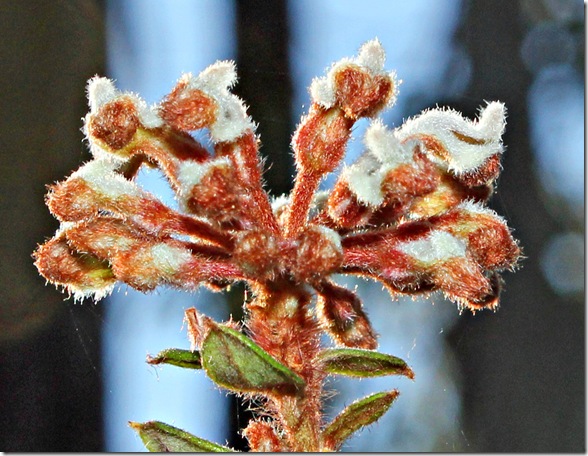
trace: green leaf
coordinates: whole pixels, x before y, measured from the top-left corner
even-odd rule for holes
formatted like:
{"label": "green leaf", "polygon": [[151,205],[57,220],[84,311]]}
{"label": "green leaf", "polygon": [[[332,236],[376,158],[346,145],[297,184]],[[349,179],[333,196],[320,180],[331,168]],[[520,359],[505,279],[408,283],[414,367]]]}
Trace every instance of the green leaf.
{"label": "green leaf", "polygon": [[392,391],[376,393],[354,402],[342,411],[327,427],[323,432],[323,439],[326,446],[333,450],[337,450],[345,440],[358,430],[377,421],[389,408],[399,394],[397,390]]}
{"label": "green leaf", "polygon": [[402,359],[389,355],[369,350],[346,348],[334,348],[332,349],[326,349],[319,353],[318,358],[322,363],[324,368],[327,373],[363,378],[390,375],[404,375],[412,379],[414,378],[414,373]]}
{"label": "green leaf", "polygon": [[214,324],[201,345],[202,364],[208,375],[214,382],[228,389],[238,392],[244,392],[293,395],[300,394],[304,391],[305,381],[297,374],[274,358],[242,333],[228,327]]}
{"label": "green leaf", "polygon": [[169,364],[183,368],[198,369],[202,369],[201,357],[200,352],[174,348],[170,348],[162,351],[153,357],[149,355],[147,357],[147,363],[152,365],[165,364]]}
{"label": "green leaf", "polygon": [[153,452],[235,452],[235,450],[197,437],[178,428],[156,421],[150,421],[145,423],[129,422],[130,426],[137,431],[148,451]]}

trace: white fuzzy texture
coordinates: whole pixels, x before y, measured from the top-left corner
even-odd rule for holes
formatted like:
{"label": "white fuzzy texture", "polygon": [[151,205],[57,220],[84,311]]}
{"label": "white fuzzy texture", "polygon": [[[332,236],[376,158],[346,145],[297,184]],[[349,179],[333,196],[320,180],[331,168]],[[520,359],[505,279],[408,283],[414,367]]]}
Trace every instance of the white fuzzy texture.
{"label": "white fuzzy texture", "polygon": [[477,214],[489,216],[506,226],[507,226],[507,222],[503,217],[499,215],[493,210],[483,205],[482,203],[471,200],[467,200],[460,203],[457,207],[462,210],[473,214]]}
{"label": "white fuzzy texture", "polygon": [[288,195],[281,195],[273,198],[271,202],[271,207],[274,214],[276,215],[283,211],[290,203],[290,199]]}
{"label": "white fuzzy texture", "polygon": [[151,257],[151,265],[165,275],[173,275],[191,260],[192,256],[190,252],[186,249],[161,243],[155,245],[150,248],[149,256]]}
{"label": "white fuzzy texture", "polygon": [[91,113],[95,113],[104,105],[120,96],[121,92],[117,90],[112,80],[104,77],[95,76],[88,81],[87,90],[89,104]]}
{"label": "white fuzzy texture", "polygon": [[367,148],[382,164],[386,164],[395,167],[399,165],[409,163],[413,161],[413,150],[410,146],[402,144],[396,136],[396,131],[389,130],[379,119],[372,122],[366,131],[364,139]]}
{"label": "white fuzzy texture", "polygon": [[328,241],[338,252],[343,252],[340,235],[334,230],[325,226],[321,225],[315,225],[313,228],[320,233],[322,237]]}
{"label": "white fuzzy texture", "polygon": [[230,167],[232,163],[228,157],[220,157],[213,160],[201,163],[191,160],[187,160],[179,162],[178,167],[178,180],[180,184],[180,190],[183,195],[189,195],[193,187],[201,182],[202,178],[215,168]]}
{"label": "white fuzzy texture", "polygon": [[157,128],[163,126],[163,121],[159,116],[156,110],[156,106],[149,106],[145,101],[135,94],[121,92],[114,86],[114,81],[104,77],[100,77],[96,76],[88,81],[87,91],[91,115],[97,113],[100,108],[106,104],[120,97],[128,97],[133,103],[137,110],[137,113],[140,121],[145,128]]}
{"label": "white fuzzy texture", "polygon": [[358,64],[365,67],[375,74],[383,72],[386,55],[383,47],[377,38],[365,43],[360,49],[356,62]]}
{"label": "white fuzzy texture", "polygon": [[74,299],[74,302],[82,302],[86,298],[90,297],[96,302],[111,294],[114,288],[115,284],[107,285],[101,288],[84,288],[67,284],[65,287],[69,293],[71,293]]}
{"label": "white fuzzy texture", "polygon": [[466,252],[466,245],[463,241],[444,231],[434,230],[424,239],[422,239],[400,243],[397,247],[398,250],[414,258],[421,263],[430,264],[456,257],[464,257]]}
{"label": "white fuzzy texture", "polygon": [[241,99],[229,91],[234,84],[237,78],[234,61],[220,61],[208,67],[196,77],[191,74],[182,75],[181,81],[187,83],[187,91],[196,89],[202,91],[215,100],[218,106],[215,121],[210,127],[211,138],[215,142],[222,142],[233,141],[244,134],[248,130],[255,130],[255,124],[247,114],[246,109]]}
{"label": "white fuzzy texture", "polygon": [[71,175],[71,178],[81,178],[95,191],[111,199],[117,199],[125,197],[137,197],[144,196],[144,192],[135,184],[114,171],[116,164],[108,160],[92,160],[81,167]]}
{"label": "white fuzzy texture", "polygon": [[358,201],[372,207],[379,207],[384,201],[384,195],[382,191],[382,184],[383,176],[379,169],[370,168],[361,161],[353,165],[344,169],[342,173],[342,178],[348,185],[350,190],[354,194]]}
{"label": "white fuzzy texture", "polygon": [[162,127],[164,123],[157,111],[157,105],[148,105],[144,100],[133,94],[130,94],[131,99],[132,99],[137,110],[138,117],[141,123],[145,128],[150,129]]}
{"label": "white fuzzy texture", "polygon": [[[385,52],[381,44],[378,39],[374,39],[363,44],[359,51],[358,56],[352,59],[344,58],[332,65],[328,71],[326,76],[314,78],[309,89],[312,101],[315,102],[328,109],[334,105],[336,89],[335,84],[335,76],[337,72],[346,66],[351,65],[357,65],[363,68],[373,75],[383,75],[387,74],[384,69],[385,57]],[[397,81],[395,71],[388,74],[393,82],[394,92],[388,103],[388,107],[395,103],[399,82]]]}
{"label": "white fuzzy texture", "polygon": [[[503,151],[501,139],[506,123],[506,110],[504,104],[499,102],[490,102],[480,113],[478,121],[472,121],[463,117],[459,112],[453,110],[433,109],[405,122],[397,131],[397,138],[402,142],[413,140],[419,141],[423,136],[431,136],[441,142],[448,153],[449,157],[446,164],[449,170],[459,173],[469,172],[474,170],[484,163],[486,159],[495,154]],[[453,132],[485,142],[482,144],[470,144],[459,139]],[[440,159],[435,159],[438,163]]]}
{"label": "white fuzzy texture", "polygon": [[413,159],[413,151],[411,145],[401,143],[396,136],[396,132],[386,128],[380,120],[374,120],[367,130],[364,139],[367,150],[353,165],[344,169],[342,177],[347,183],[350,189],[359,201],[372,207],[379,207],[384,201],[384,195],[382,191],[382,183],[388,174],[400,165],[411,163]]}
{"label": "white fuzzy texture", "polygon": [[97,249],[102,250],[106,250],[113,254],[119,252],[126,252],[136,247],[138,242],[136,239],[131,238],[110,233],[106,233],[100,236],[94,236],[92,240],[92,246]]}

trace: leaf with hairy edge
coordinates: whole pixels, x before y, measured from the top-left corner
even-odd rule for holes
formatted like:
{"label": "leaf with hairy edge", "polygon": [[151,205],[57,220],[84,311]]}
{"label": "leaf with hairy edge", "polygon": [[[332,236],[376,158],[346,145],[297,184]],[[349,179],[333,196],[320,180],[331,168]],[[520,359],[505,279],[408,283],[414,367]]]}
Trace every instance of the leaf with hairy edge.
{"label": "leaf with hairy edge", "polygon": [[156,421],[150,421],[145,423],[129,422],[130,426],[137,431],[148,451],[153,452],[235,452],[235,450],[197,437],[178,428]]}
{"label": "leaf with hairy edge", "polygon": [[305,383],[301,377],[284,365],[279,362],[245,335],[229,327],[213,324],[201,345],[202,364],[208,375],[217,384],[233,391],[240,392],[292,395],[300,394],[304,391]]}
{"label": "leaf with hairy edge", "polygon": [[326,428],[323,432],[323,440],[324,444],[328,449],[337,450],[347,438],[360,429],[373,423],[379,419],[389,408],[400,393],[396,390],[391,391],[376,393],[354,402],[342,411]]}
{"label": "leaf with hairy edge", "polygon": [[153,365],[164,364],[168,364],[184,368],[197,369],[201,369],[202,367],[201,356],[199,351],[193,351],[182,349],[171,348],[163,350],[153,357],[149,355],[147,357],[147,363]]}
{"label": "leaf with hairy edge", "polygon": [[369,350],[346,348],[335,348],[331,349],[325,349],[317,356],[327,373],[363,378],[390,375],[404,375],[411,379],[414,379],[414,373],[402,359],[389,355]]}

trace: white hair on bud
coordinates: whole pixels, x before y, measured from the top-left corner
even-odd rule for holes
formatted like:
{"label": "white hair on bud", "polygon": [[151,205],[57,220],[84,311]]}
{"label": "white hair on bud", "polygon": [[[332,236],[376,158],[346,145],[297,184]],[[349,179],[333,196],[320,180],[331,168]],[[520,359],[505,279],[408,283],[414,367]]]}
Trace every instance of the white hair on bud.
{"label": "white hair on bud", "polygon": [[192,188],[200,183],[203,177],[209,173],[213,168],[230,167],[232,163],[228,157],[220,157],[203,163],[202,163],[191,160],[185,160],[178,163],[178,171],[177,176],[180,187],[181,194],[189,196]]}
{"label": "white hair on bud", "polygon": [[354,164],[346,168],[342,171],[341,178],[348,184],[350,191],[354,194],[358,201],[372,207],[379,207],[384,201],[384,196],[382,190],[382,181],[385,175],[380,171],[381,165],[371,154],[363,154]]}
{"label": "white hair on bud", "polygon": [[333,106],[335,102],[335,91],[334,76],[341,68],[350,65],[357,65],[367,70],[373,75],[387,75],[392,80],[393,86],[393,92],[387,104],[388,107],[392,106],[396,100],[399,85],[401,81],[397,81],[395,72],[386,73],[384,70],[385,56],[385,50],[380,42],[377,38],[363,44],[360,49],[357,57],[353,58],[344,58],[334,63],[327,71],[326,76],[314,78],[309,89],[312,101],[317,103],[327,109]]}
{"label": "white hair on bud", "polygon": [[237,79],[237,75],[234,62],[230,61],[220,61],[208,67],[196,77],[189,73],[183,75],[180,81],[187,83],[187,90],[200,90],[215,100],[218,108],[215,117],[215,121],[210,127],[211,138],[216,143],[233,141],[244,134],[248,130],[255,131],[256,125],[247,114],[245,105],[241,99],[229,91]]}
{"label": "white hair on bud", "polygon": [[150,248],[149,255],[151,258],[151,265],[165,275],[173,275],[192,259],[192,255],[187,249],[166,244],[161,243],[155,245]]}
{"label": "white hair on bud", "polygon": [[313,79],[309,89],[310,94],[312,100],[327,109],[333,106],[336,100],[334,87],[330,80],[325,77],[318,77]]}
{"label": "white hair on bud", "polygon": [[[504,131],[506,111],[503,103],[493,102],[480,112],[479,121],[472,121],[465,118],[457,111],[446,109],[434,109],[426,111],[420,115],[407,121],[404,125],[397,130],[397,138],[402,142],[420,139],[424,136],[431,136],[441,143],[448,153],[448,157],[441,159],[431,157],[437,162],[446,162],[448,169],[457,173],[463,173],[473,171],[483,164],[490,156],[503,151],[501,137]],[[475,143],[468,142],[458,137],[459,135],[471,138]]]}
{"label": "white hair on bud", "polygon": [[397,138],[394,131],[389,130],[380,119],[372,121],[365,134],[364,141],[368,150],[382,163],[394,167],[405,163],[409,163],[413,161],[413,153],[412,148],[401,144]]}
{"label": "white hair on bud", "polygon": [[121,93],[116,88],[113,80],[103,77],[95,76],[88,81],[87,90],[88,99],[91,113],[95,113],[105,104],[120,96]]}
{"label": "white hair on bud", "polygon": [[220,109],[216,116],[215,122],[211,125],[210,130],[212,140],[216,142],[227,142],[232,141],[243,135],[248,130],[255,130],[255,125],[251,118],[247,115],[245,106],[240,98],[232,94],[228,94],[223,100],[219,100]]}
{"label": "white hair on bud", "polygon": [[465,200],[458,205],[457,208],[466,212],[470,213],[490,216],[497,220],[506,225],[506,221],[503,217],[499,215],[493,210],[485,206],[483,203],[471,200]]}
{"label": "white hair on bud", "polygon": [[64,285],[65,289],[73,296],[75,302],[82,302],[86,298],[91,298],[95,301],[99,301],[105,297],[111,294],[114,288],[115,284],[111,284],[103,287],[97,288],[75,286],[70,284],[66,284],[68,285]]}
{"label": "white hair on bud", "polygon": [[328,241],[336,250],[342,253],[343,249],[340,235],[334,230],[325,226],[321,225],[315,225],[311,227],[315,231],[320,233],[322,237]]}
{"label": "white hair on bud", "polygon": [[277,214],[290,204],[290,200],[289,195],[284,194],[277,197],[272,198],[271,204],[272,210],[274,214]]}
{"label": "white hair on bud", "polygon": [[444,231],[436,230],[432,230],[426,238],[400,243],[397,247],[400,251],[414,258],[421,263],[430,264],[456,257],[463,257],[466,253],[466,245],[463,241]]}
{"label": "white hair on bud", "polygon": [[[88,81],[87,90],[90,109],[90,114],[94,114],[104,105],[122,96],[127,96],[133,103],[137,110],[138,116],[140,121],[145,128],[157,128],[163,126],[163,121],[159,116],[156,110],[156,106],[148,106],[146,102],[137,95],[130,93],[124,93],[116,89],[113,80],[103,77],[95,76]],[[97,151],[99,154],[104,151]]]}
{"label": "white hair on bud", "polygon": [[129,251],[133,249],[137,246],[137,240],[132,238],[127,237],[112,233],[101,233],[92,237],[91,243],[94,248],[104,251],[109,251],[111,254],[125,251]]}
{"label": "white hair on bud", "polygon": [[135,95],[131,95],[131,99],[132,99],[137,110],[137,114],[139,119],[144,128],[150,129],[162,127],[164,123],[163,119],[159,115],[157,109],[157,105],[149,105],[142,99]]}
{"label": "white hair on bud", "polygon": [[480,111],[478,123],[478,128],[486,135],[493,138],[501,138],[505,130],[506,124],[506,117],[507,113],[504,103],[494,101],[487,104],[487,106],[482,108]]}
{"label": "white hair on bud", "polygon": [[385,55],[385,51],[379,40],[376,38],[363,44],[360,49],[356,59],[356,63],[369,69],[374,73],[379,73],[383,71],[386,56]]}
{"label": "white hair on bud", "polygon": [[108,160],[93,160],[80,167],[77,171],[72,174],[70,178],[81,178],[95,191],[109,198],[116,199],[126,196],[137,197],[143,195],[143,191],[133,182],[126,179],[121,175],[115,172],[116,164]]}
{"label": "white hair on bud", "polygon": [[206,93],[213,96],[217,95],[222,95],[235,84],[237,77],[236,69],[234,61],[218,61],[209,66],[196,77],[193,76],[189,73],[184,76],[189,88],[201,90]]}

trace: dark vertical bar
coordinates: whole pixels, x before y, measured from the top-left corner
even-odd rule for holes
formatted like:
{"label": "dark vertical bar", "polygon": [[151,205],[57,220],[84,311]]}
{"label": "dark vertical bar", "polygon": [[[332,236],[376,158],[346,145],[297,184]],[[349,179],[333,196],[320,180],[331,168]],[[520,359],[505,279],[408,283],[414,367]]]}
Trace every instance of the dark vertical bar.
{"label": "dark vertical bar", "polygon": [[[274,195],[290,192],[293,169],[293,162],[289,146],[294,126],[291,121],[291,103],[292,89],[290,77],[288,56],[289,46],[289,30],[286,0],[265,1],[261,0],[236,0],[238,49],[237,68],[239,80],[234,91],[244,100],[248,107],[248,113],[258,125],[257,132],[261,140],[261,153],[266,160],[264,178],[267,190]],[[253,415],[249,408],[250,404],[243,404],[239,398],[233,400],[232,424],[234,438],[229,442],[234,449],[248,450],[247,442],[238,432],[245,427]],[[242,290],[236,288],[229,298],[229,302],[233,303],[233,315],[239,315],[243,300]]]}
{"label": "dark vertical bar", "polygon": [[257,132],[260,136],[262,145],[261,150],[262,155],[267,158],[265,178],[269,190],[275,195],[290,191],[293,168],[289,145],[293,129],[291,121],[291,104],[292,88],[289,69],[289,32],[287,12],[287,2],[283,0],[270,1],[258,0],[237,0],[238,69],[239,79],[235,92],[244,99],[249,108],[248,112],[259,126]]}
{"label": "dark vertical bar", "polygon": [[507,130],[504,138],[507,149],[503,161],[504,168],[493,204],[499,212],[507,217],[528,258],[522,262],[522,269],[515,274],[505,273],[506,287],[498,313],[483,313],[461,319],[453,338],[464,375],[464,434],[473,446],[470,450],[488,452],[568,452],[585,451],[584,314],[581,306],[571,305],[551,291],[541,273],[539,259],[544,242],[558,230],[557,221],[549,215],[540,197],[542,192],[533,168],[534,159],[528,138],[527,94],[532,81],[519,56],[524,33],[518,2],[497,0],[469,2],[460,37],[473,60],[474,74],[462,110],[472,116],[478,104],[485,100],[498,99],[506,103],[508,110]]}
{"label": "dark vertical bar", "polygon": [[47,287],[33,265],[31,255],[36,245],[53,234],[58,224],[50,215],[43,201],[46,185],[64,177],[79,165],[81,160],[88,157],[82,144],[81,119],[86,112],[85,81],[103,68],[104,54],[102,10],[93,0],[49,2],[41,0],[16,1],[0,1],[0,26],[3,38],[0,42],[0,88],[0,104],[2,111],[0,118],[0,276],[2,283],[0,287],[0,447],[2,451],[85,452],[102,450],[101,384],[99,355],[100,347],[100,319],[93,304],[75,305],[52,287]]}

